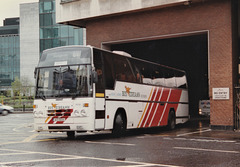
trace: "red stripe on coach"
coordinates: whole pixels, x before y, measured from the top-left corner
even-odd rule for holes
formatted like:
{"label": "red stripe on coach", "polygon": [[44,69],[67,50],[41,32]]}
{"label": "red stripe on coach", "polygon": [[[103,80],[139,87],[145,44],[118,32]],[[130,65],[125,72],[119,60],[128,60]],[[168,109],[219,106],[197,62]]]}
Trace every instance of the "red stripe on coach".
{"label": "red stripe on coach", "polygon": [[[151,108],[153,103],[152,102],[148,103],[150,102],[146,103],[148,104],[148,107],[146,111],[143,119],[141,123],[140,127],[144,127],[146,120]],[[151,101],[153,101],[155,96],[157,92],[157,88],[154,88],[154,91],[152,96],[150,100]]]}
{"label": "red stripe on coach", "polygon": [[[166,103],[167,99],[170,89],[164,89],[162,96],[160,100],[160,104],[159,104],[154,118],[152,123],[151,127],[158,126],[159,121],[163,112],[164,108],[166,104],[165,101]],[[165,105],[160,105],[163,104]]]}
{"label": "red stripe on coach", "polygon": [[172,89],[171,94],[168,101],[166,109],[162,119],[160,123],[160,125],[167,125],[168,123],[168,117],[170,109],[173,108],[176,113],[177,111],[177,110],[179,103],[182,91],[183,90],[177,89]]}
{"label": "red stripe on coach", "polygon": [[154,114],[156,108],[158,104],[159,103],[156,103],[160,101],[159,96],[160,98],[162,88],[159,88],[157,92],[156,98],[153,100],[155,101],[151,109],[150,114],[147,119],[147,123],[146,123],[145,127],[149,127],[151,121]]}

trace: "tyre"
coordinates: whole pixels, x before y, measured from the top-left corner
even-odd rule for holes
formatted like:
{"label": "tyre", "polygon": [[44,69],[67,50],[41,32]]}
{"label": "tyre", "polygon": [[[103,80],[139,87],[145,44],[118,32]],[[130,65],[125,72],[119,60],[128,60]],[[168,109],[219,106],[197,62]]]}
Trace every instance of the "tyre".
{"label": "tyre", "polygon": [[170,111],[168,118],[168,125],[167,126],[169,130],[171,130],[175,129],[176,124],[175,113],[174,111]]}
{"label": "tyre", "polygon": [[123,115],[119,113],[119,114],[116,115],[114,122],[113,131],[111,132],[115,135],[113,136],[119,137],[124,136],[124,135],[126,131],[126,120],[124,116],[123,118]]}
{"label": "tyre", "polygon": [[75,132],[73,131],[67,131],[67,135],[69,139],[74,139],[75,137]]}
{"label": "tyre", "polygon": [[3,110],[2,113],[3,117],[4,116],[8,115],[8,111],[7,110]]}

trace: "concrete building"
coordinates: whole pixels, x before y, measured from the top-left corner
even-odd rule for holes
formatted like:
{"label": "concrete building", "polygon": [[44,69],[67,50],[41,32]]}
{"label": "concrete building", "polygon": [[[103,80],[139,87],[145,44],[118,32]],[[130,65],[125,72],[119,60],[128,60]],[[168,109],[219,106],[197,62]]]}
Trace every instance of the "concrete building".
{"label": "concrete building", "polygon": [[197,114],[197,107],[199,99],[205,99],[209,98],[211,102],[211,115],[210,120],[211,128],[222,129],[237,129],[240,121],[235,109],[235,102],[237,99],[235,85],[239,85],[238,78],[239,50],[239,6],[238,1],[234,0],[113,0],[56,0],[56,22],[66,25],[72,25],[80,27],[85,27],[87,31],[87,44],[111,50],[123,50],[128,52],[134,56],[142,58],[186,70],[188,78],[190,105],[190,114],[193,116]]}
{"label": "concrete building", "polygon": [[30,81],[29,85],[33,85],[35,84],[34,75],[34,70],[38,63],[40,54],[39,40],[39,4],[37,3],[28,3],[24,4],[20,4],[20,56],[21,54],[20,63],[20,78],[24,78]]}

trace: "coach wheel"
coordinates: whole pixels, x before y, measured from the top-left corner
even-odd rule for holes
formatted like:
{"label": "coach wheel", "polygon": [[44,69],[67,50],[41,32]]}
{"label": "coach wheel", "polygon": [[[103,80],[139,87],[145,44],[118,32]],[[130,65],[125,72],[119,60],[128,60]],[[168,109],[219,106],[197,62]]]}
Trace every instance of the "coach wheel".
{"label": "coach wheel", "polygon": [[171,130],[175,129],[176,122],[175,115],[174,111],[170,111],[168,118],[168,129]]}
{"label": "coach wheel", "polygon": [[3,117],[4,116],[8,115],[8,111],[7,110],[3,110],[2,113]]}
{"label": "coach wheel", "polygon": [[113,131],[112,131],[115,136],[119,137],[124,135],[126,130],[126,119],[122,116],[123,115],[119,113],[119,114],[116,115],[114,122]]}
{"label": "coach wheel", "polygon": [[67,135],[69,139],[73,139],[75,136],[75,132],[73,131],[67,131]]}

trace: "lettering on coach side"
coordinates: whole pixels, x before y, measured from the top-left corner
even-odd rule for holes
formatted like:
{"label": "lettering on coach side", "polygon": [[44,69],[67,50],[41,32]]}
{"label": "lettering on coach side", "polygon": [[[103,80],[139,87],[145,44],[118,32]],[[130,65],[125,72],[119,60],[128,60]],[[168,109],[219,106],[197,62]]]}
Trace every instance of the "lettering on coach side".
{"label": "lettering on coach side", "polygon": [[136,97],[140,97],[140,92],[130,92],[131,88],[126,86],[125,87],[125,91],[122,91],[122,96]]}

